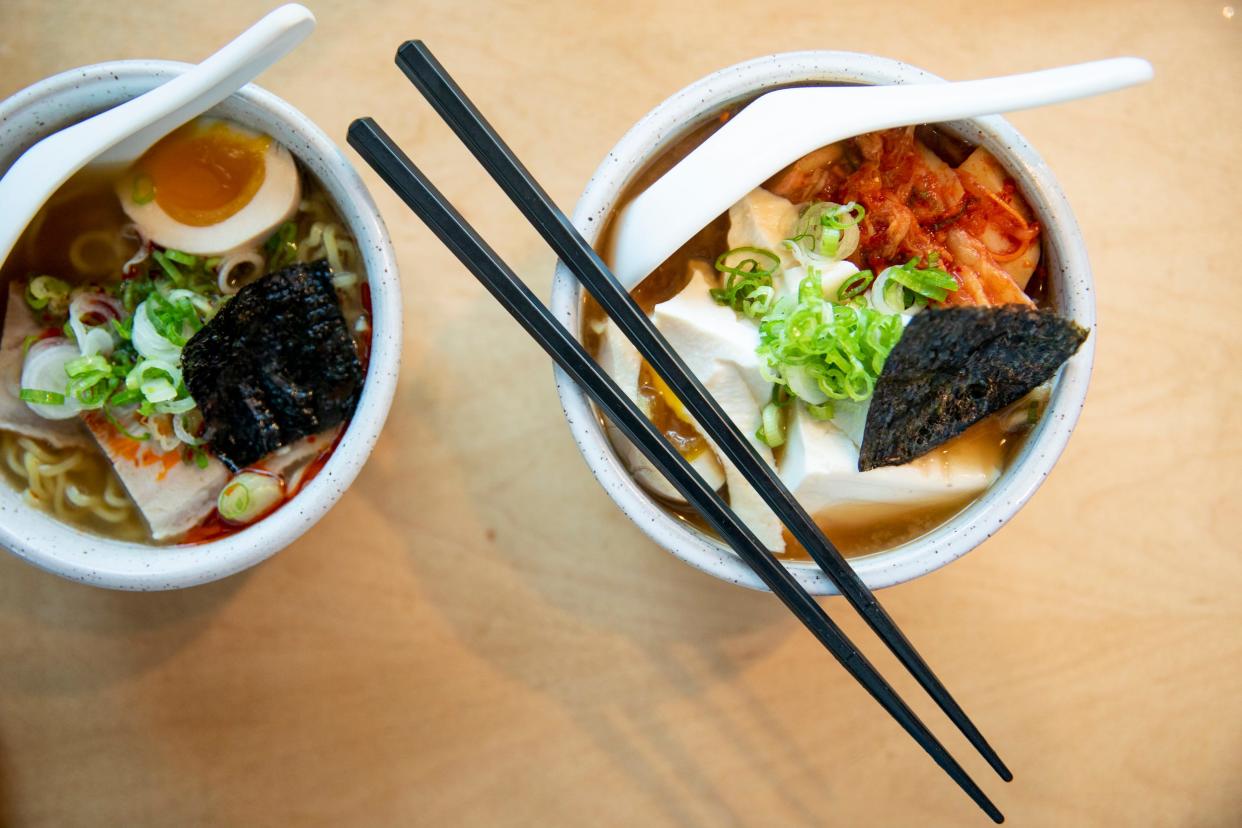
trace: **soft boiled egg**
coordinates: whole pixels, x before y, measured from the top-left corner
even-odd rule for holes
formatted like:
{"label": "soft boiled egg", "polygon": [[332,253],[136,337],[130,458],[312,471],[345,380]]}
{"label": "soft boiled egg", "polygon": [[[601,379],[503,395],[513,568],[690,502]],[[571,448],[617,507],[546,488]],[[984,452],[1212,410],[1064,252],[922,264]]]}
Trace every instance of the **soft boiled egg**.
{"label": "soft boiled egg", "polygon": [[301,197],[301,185],[294,160],[288,150],[268,136],[256,133],[224,120],[197,119],[171,133],[151,147],[120,180],[116,188],[125,212],[139,227],[144,236],[160,246],[200,255],[216,255],[255,246],[265,240],[277,226],[295,214]]}

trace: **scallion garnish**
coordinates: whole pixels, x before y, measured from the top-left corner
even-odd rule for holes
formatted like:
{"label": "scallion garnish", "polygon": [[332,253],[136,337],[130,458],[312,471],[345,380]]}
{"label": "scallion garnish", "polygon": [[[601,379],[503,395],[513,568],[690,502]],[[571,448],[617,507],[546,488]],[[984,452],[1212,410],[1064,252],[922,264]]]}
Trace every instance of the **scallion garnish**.
{"label": "scallion garnish", "polygon": [[62,280],[48,275],[38,275],[28,281],[25,292],[25,298],[28,305],[32,310],[45,311],[48,315],[56,317],[64,316],[68,310],[70,286]]}
{"label": "scallion garnish", "polygon": [[874,273],[870,269],[860,271],[840,285],[837,292],[837,299],[841,302],[846,302],[864,293],[875,279]]}
{"label": "scallion garnish", "polygon": [[823,421],[830,420],[835,416],[835,406],[831,400],[822,404],[806,404],[806,411],[815,419]]}
{"label": "scallion garnish", "polygon": [[903,286],[918,295],[934,301],[943,302],[950,292],[956,291],[959,287],[955,278],[947,272],[937,267],[919,268],[917,256],[902,265],[889,268],[889,280]]}
{"label": "scallion garnish", "polygon": [[805,255],[835,261],[851,256],[859,241],[858,225],[865,215],[865,207],[856,203],[838,204],[831,202],[814,202],[803,211],[796,226],[794,236],[787,241],[801,261]]}
{"label": "scallion garnish", "polygon": [[264,244],[264,252],[266,256],[268,271],[278,270],[294,262],[297,258],[298,246],[296,239],[297,235],[297,228],[295,222],[289,221],[282,224],[267,240]]}
{"label": "scallion garnish", "polygon": [[19,397],[22,401],[35,404],[54,405],[63,405],[65,402],[65,395],[56,392],[27,388],[22,388],[19,393]]}
{"label": "scallion garnish", "polygon": [[[824,398],[861,401],[869,398],[888,354],[899,339],[904,329],[900,317],[853,304],[837,305],[824,299],[818,278],[809,275],[799,286],[798,301],[784,300],[759,322],[760,342],[757,352],[764,361],[765,373],[777,382],[788,386],[791,393],[798,394],[798,387],[803,387],[806,394],[817,388],[824,396],[808,401],[822,406]],[[797,384],[790,384],[787,374],[792,370],[799,375]]]}
{"label": "scallion garnish", "polygon": [[757,319],[770,310],[775,303],[775,290],[772,284],[772,277],[780,265],[780,257],[772,251],[754,247],[740,247],[728,251],[718,257],[714,268],[725,276],[722,287],[710,290],[710,294],[715,301],[749,317]]}
{"label": "scallion garnish", "polygon": [[221,491],[218,497],[217,508],[222,518],[233,523],[250,523],[268,513],[283,500],[284,495],[281,480],[273,475],[257,472],[243,471],[236,475]]}
{"label": "scallion garnish", "polygon": [[198,257],[172,248],[168,248],[163,251],[166,258],[176,263],[192,268],[197,267],[199,263]]}
{"label": "scallion garnish", "polygon": [[782,445],[785,441],[785,429],[784,414],[781,406],[774,402],[770,402],[761,410],[761,423],[755,434],[756,439],[765,445],[774,448]]}
{"label": "scallion garnish", "polygon": [[185,285],[185,278],[174,262],[165,252],[158,250],[152,250],[152,256],[175,286],[179,287]]}
{"label": "scallion garnish", "polygon": [[153,180],[147,173],[139,173],[133,177],[131,192],[131,197],[135,204],[144,205],[149,203],[154,200],[156,194]]}
{"label": "scallion garnish", "polygon": [[125,429],[113,413],[110,406],[103,407],[103,413],[108,422],[112,425],[115,431],[121,435],[129,439],[140,442],[148,440],[152,437],[149,432],[144,432],[140,434],[132,433]]}

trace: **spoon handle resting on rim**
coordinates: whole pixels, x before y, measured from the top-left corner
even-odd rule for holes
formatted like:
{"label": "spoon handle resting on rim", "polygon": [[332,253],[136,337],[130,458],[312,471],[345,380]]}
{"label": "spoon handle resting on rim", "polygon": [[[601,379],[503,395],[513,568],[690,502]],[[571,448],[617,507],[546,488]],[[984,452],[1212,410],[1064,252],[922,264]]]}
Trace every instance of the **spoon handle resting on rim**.
{"label": "spoon handle resting on rim", "polygon": [[200,64],[143,95],[48,136],[26,151],[0,179],[0,203],[5,205],[4,221],[0,223],[0,264],[6,258],[23,231],[49,197],[75,173],[92,162],[102,165],[124,165],[132,162],[163,136],[218,104],[290,52],[314,30],[315,18],[309,10],[299,4],[287,4],[276,9]]}
{"label": "spoon handle resting on rim", "polygon": [[772,91],[757,98],[636,198],[619,214],[616,227],[614,274],[627,290],[634,288],[688,239],[769,177],[808,153],[827,144],[875,130],[924,123],[933,123],[1032,108],[1092,96],[1145,82],[1153,77],[1151,64],[1139,58],[1122,57],[1010,76],[962,82],[881,86],[795,87]]}

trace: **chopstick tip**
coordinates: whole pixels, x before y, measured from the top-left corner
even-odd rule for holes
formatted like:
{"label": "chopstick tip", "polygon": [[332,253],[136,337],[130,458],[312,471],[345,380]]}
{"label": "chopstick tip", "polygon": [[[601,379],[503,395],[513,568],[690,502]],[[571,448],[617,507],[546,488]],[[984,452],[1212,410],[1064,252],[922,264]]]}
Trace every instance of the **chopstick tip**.
{"label": "chopstick tip", "polygon": [[418,56],[426,52],[426,44],[420,39],[410,39],[401,44],[397,49],[395,59],[399,66],[403,61],[409,61],[411,55]]}

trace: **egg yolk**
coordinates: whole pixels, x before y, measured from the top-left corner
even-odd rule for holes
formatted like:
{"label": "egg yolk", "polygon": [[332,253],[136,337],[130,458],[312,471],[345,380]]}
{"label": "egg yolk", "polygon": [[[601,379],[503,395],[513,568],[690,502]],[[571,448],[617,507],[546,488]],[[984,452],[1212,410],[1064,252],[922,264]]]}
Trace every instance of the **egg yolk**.
{"label": "egg yolk", "polygon": [[245,207],[262,185],[265,177],[265,154],[271,143],[271,137],[243,133],[222,122],[193,122],[174,131],[151,147],[135,165],[135,192],[147,189],[165,213],[176,221],[189,226],[204,227],[221,223]]}

